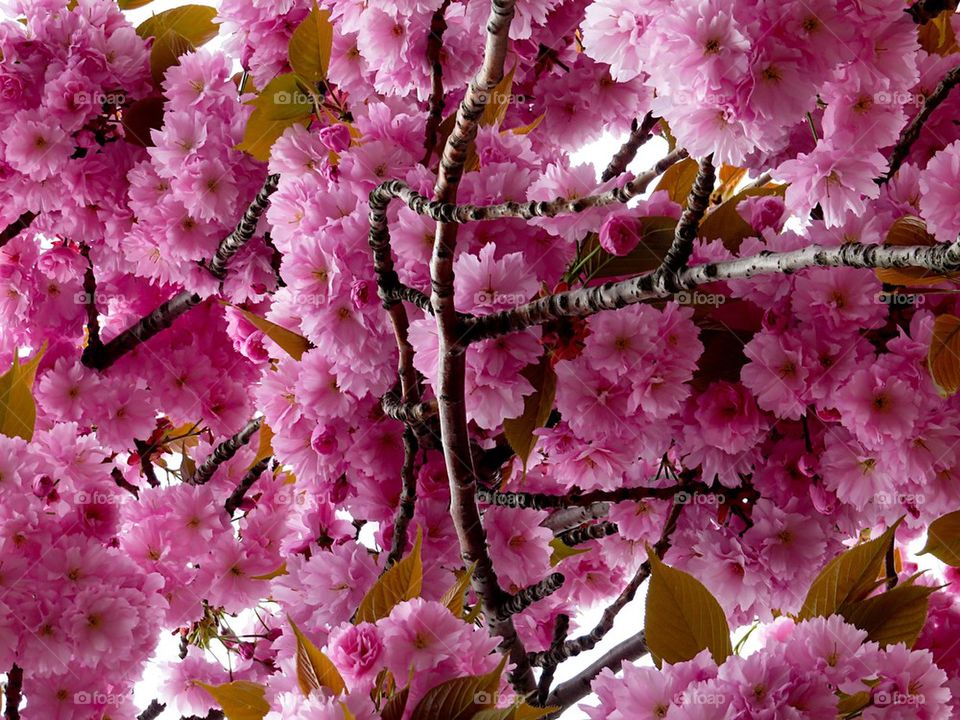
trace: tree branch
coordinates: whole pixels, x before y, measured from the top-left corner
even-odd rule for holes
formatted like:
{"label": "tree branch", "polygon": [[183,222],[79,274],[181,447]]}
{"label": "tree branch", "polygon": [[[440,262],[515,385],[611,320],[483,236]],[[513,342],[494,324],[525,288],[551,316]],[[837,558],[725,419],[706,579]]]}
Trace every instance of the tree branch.
{"label": "tree branch", "polygon": [[[749,257],[699,265],[682,270],[674,285],[681,290],[689,290],[701,285],[722,280],[739,279],[774,273],[788,274],[810,267],[898,268],[917,267],[944,272],[953,271],[960,266],[960,242],[947,245],[894,247],[848,243],[838,247],[808,246],[799,250],[777,253],[763,252]],[[654,288],[653,272],[631,279],[554,294],[511,309],[479,317],[474,324],[465,331],[463,340],[468,343],[520,331],[532,326],[564,317],[581,317],[671,295],[663,288]]]}
{"label": "tree branch", "polygon": [[20,233],[31,225],[36,218],[38,214],[28,211],[23,213],[12,223],[5,228],[0,233],[0,249]]}
{"label": "tree branch", "polygon": [[548,576],[544,580],[520,590],[515,594],[502,601],[497,609],[498,613],[497,619],[503,621],[521,612],[533,604],[548,597],[554,593],[563,585],[565,578],[562,573],[556,572]]}
{"label": "tree branch", "polygon": [[640,123],[634,118],[628,138],[615,154],[602,174],[601,181],[606,182],[622,174],[630,163],[634,160],[639,149],[643,145],[652,137],[652,132],[660,119],[648,112]]}
{"label": "tree branch", "polygon": [[154,699],[146,709],[137,716],[137,720],[154,720],[165,710],[166,705]]}
{"label": "tree branch", "polygon": [[212,275],[222,281],[227,274],[227,265],[232,258],[245,244],[251,240],[257,228],[260,218],[269,206],[270,202],[269,198],[276,191],[280,177],[279,174],[268,175],[263,185],[232,233],[221,241],[215,254],[209,264],[209,269]]}
{"label": "tree branch", "polygon": [[687,205],[675,229],[674,239],[668,249],[660,266],[654,273],[653,283],[658,289],[661,285],[669,292],[677,292],[680,288],[673,287],[672,282],[676,280],[678,273],[686,267],[692,254],[693,246],[701,222],[708,206],[715,181],[715,169],[712,163],[712,154],[700,161],[697,175],[687,200]]}
{"label": "tree branch", "polygon": [[596,661],[574,677],[558,686],[548,697],[544,706],[556,706],[561,709],[548,717],[556,718],[567,708],[590,693],[593,680],[606,668],[618,673],[624,662],[632,661],[647,654],[649,650],[645,641],[645,634],[641,631],[613,648]]}
{"label": "tree branch", "polygon": [[423,424],[437,416],[437,404],[435,400],[421,403],[405,404],[395,392],[391,391],[385,394],[381,399],[381,406],[388,417],[409,424]]}
{"label": "tree branch", "polygon": [[572,507],[560,509],[554,512],[542,522],[541,526],[548,528],[556,533],[560,533],[577,527],[588,522],[606,517],[609,512],[610,504],[606,502],[597,502],[583,507]]}
{"label": "tree branch", "polygon": [[[387,208],[394,198],[398,199],[419,215],[427,216],[442,224],[460,224],[509,218],[530,219],[538,217],[554,217],[567,213],[579,213],[588,209],[615,204],[623,204],[645,192],[650,183],[670,167],[687,156],[686,150],[675,150],[664,157],[651,169],[639,175],[622,187],[613,189],[603,193],[571,200],[560,196],[551,201],[507,202],[484,206],[468,204],[458,205],[451,202],[438,200],[432,201],[414,190],[401,180],[385,181],[371,191],[369,198],[370,214],[370,245],[389,256],[389,235],[387,223]],[[385,285],[393,289],[400,281],[387,276]]]}
{"label": "tree branch", "polygon": [[14,663],[7,674],[7,679],[4,694],[5,720],[20,720],[20,714],[19,709],[22,697],[23,668]]}
{"label": "tree branch", "polygon": [[192,477],[183,477],[186,484],[202,485],[208,482],[220,465],[232,459],[241,448],[249,443],[252,436],[261,428],[262,418],[253,418],[241,430],[215,447],[203,462],[196,470]]}
{"label": "tree branch", "polygon": [[257,463],[249,469],[240,482],[225,502],[224,508],[228,515],[232,518],[237,509],[239,508],[247,493],[261,476],[268,468],[272,458],[268,456]]}
{"label": "tree branch", "polygon": [[425,154],[421,161],[422,165],[427,166],[437,144],[439,128],[442,122],[442,116],[445,105],[444,90],[443,85],[441,56],[443,44],[443,35],[447,28],[445,13],[451,0],[444,0],[442,4],[435,12],[432,17],[429,31],[426,55],[431,68],[431,92],[428,102],[429,111],[426,125],[424,142]]}
{"label": "tree branch", "polygon": [[924,101],[923,105],[918,113],[903,129],[891,153],[888,172],[879,180],[880,184],[888,182],[896,173],[909,154],[910,149],[921,133],[923,126],[938,106],[946,99],[950,92],[960,81],[960,65],[946,73],[937,86]]}
{"label": "tree branch", "polygon": [[957,0],[918,0],[905,10],[917,24],[925,24],[934,19],[942,13],[947,11],[956,12],[958,4]]}
{"label": "tree branch", "polygon": [[[181,290],[149,314],[104,344],[96,352],[89,346],[82,352],[81,361],[85,366],[101,371],[106,369],[124,355],[172,325],[175,320],[201,302],[200,295],[185,290]],[[276,188],[279,175],[269,175],[233,232],[222,240],[210,264],[210,271],[222,279],[221,270],[225,273],[227,263],[252,236],[260,217],[269,205],[268,198]]]}
{"label": "tree branch", "polygon": [[81,244],[80,252],[86,261],[86,266],[83,279],[84,301],[87,318],[87,349],[93,354],[100,354],[103,350],[103,345],[100,335],[99,315],[96,304],[96,292],[97,288],[93,265],[90,256],[90,248],[85,244]]}
{"label": "tree branch", "polygon": [[595,524],[574,528],[558,534],[557,538],[566,545],[572,547],[593,540],[601,539],[615,534],[620,531],[616,523],[609,522],[601,522]]}
{"label": "tree branch", "polygon": [[[499,620],[499,609],[505,598],[488,551],[486,537],[476,500],[476,478],[466,417],[465,392],[465,353],[460,344],[460,322],[453,299],[453,264],[457,238],[457,225],[441,222],[437,227],[430,266],[432,291],[431,299],[438,325],[440,365],[436,390],[444,456],[450,487],[452,520],[457,533],[463,560],[467,566],[475,564],[472,584],[481,601],[490,631],[502,639],[501,646],[508,651],[514,667],[510,680],[519,693],[527,694],[536,690],[535,680],[527,659],[526,652],[511,619]],[[486,39],[482,66],[469,85],[457,113],[454,126],[443,150],[434,191],[438,203],[454,204],[469,148],[476,135],[478,123],[490,94],[502,78],[509,41],[508,35],[515,8],[515,0],[493,0],[486,28]],[[371,234],[374,226],[374,213],[371,205]]]}
{"label": "tree branch", "polygon": [[[617,615],[634,597],[638,589],[647,578],[651,571],[649,560],[645,560],[640,566],[634,576],[613,602],[604,610],[600,620],[590,632],[566,642],[559,648],[543,652],[531,654],[530,661],[535,665],[559,664],[569,658],[591,649],[612,629]],[[670,539],[685,505],[678,503],[673,504],[660,538],[652,549],[661,558],[670,546]]]}
{"label": "tree branch", "polygon": [[[544,668],[538,681],[537,690],[537,703],[541,706],[545,706],[555,674],[557,665],[549,665]],[[566,614],[560,614],[556,617],[553,637],[550,648],[551,650],[561,647],[565,640],[569,629],[569,623],[570,617]]]}
{"label": "tree branch", "polygon": [[406,547],[407,541],[407,530],[415,512],[417,493],[417,478],[415,470],[415,460],[418,447],[417,434],[409,423],[403,430],[404,459],[401,474],[402,487],[400,499],[395,515],[391,547],[384,566],[384,572],[401,558]]}

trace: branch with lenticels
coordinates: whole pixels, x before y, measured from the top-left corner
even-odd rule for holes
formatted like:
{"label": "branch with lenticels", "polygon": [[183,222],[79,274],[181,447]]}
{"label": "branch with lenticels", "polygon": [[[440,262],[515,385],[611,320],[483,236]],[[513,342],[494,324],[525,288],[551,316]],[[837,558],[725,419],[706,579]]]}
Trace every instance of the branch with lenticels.
{"label": "branch with lenticels", "polygon": [[[431,301],[437,323],[440,358],[436,391],[444,457],[451,495],[450,510],[464,562],[475,567],[471,583],[479,597],[490,632],[501,638],[501,646],[509,655],[514,665],[510,680],[515,689],[525,695],[536,691],[536,682],[523,644],[510,617],[502,618],[502,608],[510,597],[501,588],[489,552],[476,498],[477,482],[466,416],[465,380],[466,355],[460,341],[462,320],[454,305],[454,262],[458,225],[440,221],[436,230],[430,268],[432,292]],[[479,121],[490,95],[502,78],[509,44],[509,28],[515,12],[515,0],[492,0],[486,27],[486,39],[482,65],[468,86],[441,156],[434,193],[440,205],[455,204],[469,149],[476,136]]]}

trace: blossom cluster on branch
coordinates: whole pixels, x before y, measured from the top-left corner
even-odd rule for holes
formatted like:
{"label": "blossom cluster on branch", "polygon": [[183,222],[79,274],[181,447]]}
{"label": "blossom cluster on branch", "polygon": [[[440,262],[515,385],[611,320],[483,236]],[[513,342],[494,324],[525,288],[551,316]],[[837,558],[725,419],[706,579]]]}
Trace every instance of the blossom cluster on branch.
{"label": "blossom cluster on branch", "polygon": [[[956,3],[933,0],[436,0],[363,3],[350,0],[223,0],[216,8],[190,4],[149,15],[149,0],[10,0],[0,25],[0,366],[0,499],[0,670],[7,671],[4,720],[116,720],[174,712],[186,717],[422,720],[556,717],[580,701],[591,719],[948,718],[960,705],[960,611],[951,585],[960,561],[960,310],[956,296],[960,267],[960,46]],[[182,643],[150,708],[135,708],[131,693],[165,632]],[[604,654],[596,650],[646,585],[646,621]],[[608,133],[626,141],[595,164],[572,159]],[[733,652],[729,630],[762,625],[753,654]],[[587,652],[593,664],[557,684],[557,666]],[[924,539],[933,572],[920,573],[912,544]]]}

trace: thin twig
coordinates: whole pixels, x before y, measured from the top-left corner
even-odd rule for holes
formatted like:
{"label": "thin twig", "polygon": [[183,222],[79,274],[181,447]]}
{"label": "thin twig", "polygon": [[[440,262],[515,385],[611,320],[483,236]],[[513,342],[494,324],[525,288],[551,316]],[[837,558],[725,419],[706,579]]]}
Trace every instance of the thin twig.
{"label": "thin twig", "polygon": [[622,174],[630,163],[634,160],[638,151],[652,136],[652,132],[660,119],[648,112],[640,123],[635,118],[631,125],[631,129],[627,139],[613,157],[601,176],[601,181],[606,182]]}
{"label": "thin twig", "polygon": [[499,606],[497,619],[502,621],[521,612],[533,604],[548,597],[557,591],[563,585],[565,578],[562,573],[556,572],[548,576],[543,580],[535,584],[522,589],[502,601]]}
{"label": "thin twig", "polygon": [[[538,681],[537,692],[537,702],[539,706],[544,706],[549,695],[551,686],[554,678],[557,666],[555,665],[549,665],[543,668],[541,675]],[[562,613],[556,616],[553,636],[550,649],[560,648],[565,640],[569,629],[570,619],[568,615]]]}
{"label": "thin twig", "polygon": [[427,166],[434,151],[438,140],[438,131],[441,124],[445,101],[442,74],[443,69],[441,59],[443,44],[443,36],[447,28],[445,13],[451,0],[444,0],[441,6],[434,13],[431,20],[428,38],[426,56],[431,68],[431,92],[428,102],[428,116],[425,128],[424,144],[425,152],[424,157],[420,160],[422,165]]}
{"label": "thin twig", "polygon": [[189,484],[200,485],[207,483],[220,465],[232,459],[241,448],[247,445],[254,434],[261,428],[262,418],[254,418],[247,422],[241,430],[215,447],[191,477],[184,477],[184,481]]}
{"label": "thin twig", "polygon": [[23,669],[18,664],[13,664],[7,675],[7,680],[4,694],[5,720],[20,720],[20,714],[19,710],[22,697]]}
{"label": "thin twig", "polygon": [[[88,346],[81,356],[81,361],[85,366],[101,371],[107,369],[120,358],[173,324],[179,317],[199,304],[202,298],[197,294],[182,289],[159,307],[95,350]],[[252,236],[260,217],[267,208],[269,195],[275,190],[278,176],[270,174],[233,232],[222,240],[210,264],[210,271],[222,279],[221,270],[225,271],[227,263]]]}
{"label": "thin twig", "polygon": [[154,720],[165,710],[166,705],[154,699],[146,709],[137,716],[137,720]]}
{"label": "thin twig", "polygon": [[250,468],[246,473],[238,485],[225,502],[224,508],[226,512],[231,518],[242,503],[247,493],[268,468],[272,458],[269,456],[262,459]]}
{"label": "thin twig", "polygon": [[946,99],[950,92],[960,81],[960,65],[946,73],[937,86],[925,99],[923,105],[918,113],[903,129],[891,153],[888,172],[878,181],[882,184],[889,181],[896,173],[909,154],[910,149],[919,136],[924,125],[936,108]]}
{"label": "thin twig", "polygon": [[391,547],[386,559],[384,570],[388,569],[402,557],[407,545],[407,530],[415,512],[417,493],[417,480],[415,462],[418,447],[417,434],[411,426],[407,424],[403,433],[404,459],[401,474],[402,487],[401,494],[395,515]]}
{"label": "thin twig", "polygon": [[[588,634],[566,641],[560,648],[539,653],[532,653],[530,659],[532,664],[545,666],[551,664],[558,664],[569,658],[591,649],[612,629],[617,615],[634,597],[638,589],[647,578],[651,571],[649,560],[645,560],[620,594],[603,612],[600,620]],[[661,558],[670,546],[670,539],[685,505],[678,502],[673,505],[666,521],[660,538],[653,549]]]}
{"label": "thin twig", "polygon": [[680,289],[674,286],[678,273],[687,267],[700,224],[708,207],[715,180],[715,169],[712,162],[712,154],[700,161],[697,175],[687,200],[687,205],[675,229],[674,238],[661,264],[653,274],[654,288],[662,286],[669,292],[676,292]]}
{"label": "thin twig", "polygon": [[645,634],[641,631],[614,647],[600,658],[574,677],[558,686],[549,696],[544,704],[546,706],[555,706],[561,709],[548,716],[555,719],[567,708],[590,693],[592,682],[603,670],[609,669],[615,672],[619,671],[624,662],[635,660],[649,652],[645,639]]}

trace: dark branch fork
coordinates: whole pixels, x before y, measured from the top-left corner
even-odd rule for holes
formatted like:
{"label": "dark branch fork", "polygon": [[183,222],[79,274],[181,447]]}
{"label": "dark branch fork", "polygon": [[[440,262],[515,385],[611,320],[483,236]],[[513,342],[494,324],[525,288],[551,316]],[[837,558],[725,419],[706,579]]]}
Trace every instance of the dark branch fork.
{"label": "dark branch fork", "polygon": [[[169,327],[181,316],[199,304],[203,300],[198,294],[182,290],[163,303],[155,310],[107,342],[95,348],[88,345],[81,357],[82,364],[101,371],[106,369],[127,353]],[[269,175],[255,198],[251,203],[233,232],[222,240],[210,264],[210,270],[217,278],[222,280],[230,259],[253,237],[259,220],[269,205],[269,197],[276,190],[279,175]]]}

